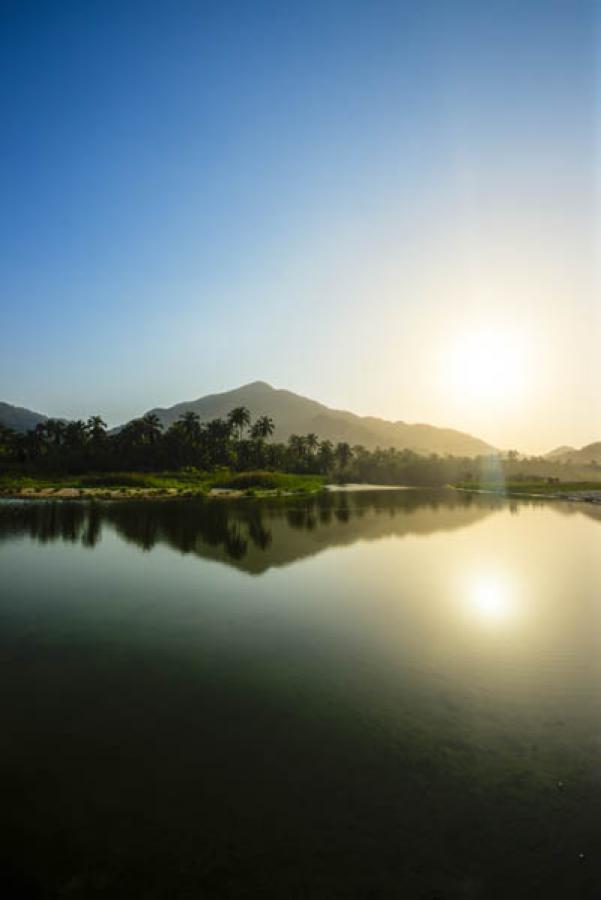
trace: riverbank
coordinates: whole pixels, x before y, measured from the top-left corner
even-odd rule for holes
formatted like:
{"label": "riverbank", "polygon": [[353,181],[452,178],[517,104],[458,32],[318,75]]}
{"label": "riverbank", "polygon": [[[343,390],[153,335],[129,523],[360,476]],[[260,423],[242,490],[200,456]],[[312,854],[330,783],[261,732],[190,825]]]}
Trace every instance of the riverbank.
{"label": "riverbank", "polygon": [[601,481],[593,482],[568,482],[550,483],[546,482],[524,482],[488,483],[461,483],[453,486],[454,489],[466,492],[504,496],[537,499],[552,499],[576,502],[601,503]]}
{"label": "riverbank", "polygon": [[[0,498],[8,499],[129,500],[150,500],[174,498],[227,498],[311,495],[324,491],[410,490],[412,486],[357,483],[336,484],[328,483],[325,476],[262,471],[236,472],[226,469],[221,469],[211,473],[194,470],[190,471],[145,473],[135,472],[95,473],[79,475],[29,475],[14,473],[0,473]],[[536,499],[554,499],[575,502],[601,503],[601,481],[548,483],[542,482],[488,482],[480,483],[464,482],[451,485],[452,489],[464,492]]]}
{"label": "riverbank", "polygon": [[313,475],[300,475],[276,472],[249,472],[235,473],[224,469],[213,473],[189,472],[138,473],[134,472],[47,476],[38,476],[7,474],[0,475],[0,497],[7,499],[99,499],[104,500],[182,498],[198,498],[203,497],[226,498],[249,496],[308,495],[325,490],[325,477]]}

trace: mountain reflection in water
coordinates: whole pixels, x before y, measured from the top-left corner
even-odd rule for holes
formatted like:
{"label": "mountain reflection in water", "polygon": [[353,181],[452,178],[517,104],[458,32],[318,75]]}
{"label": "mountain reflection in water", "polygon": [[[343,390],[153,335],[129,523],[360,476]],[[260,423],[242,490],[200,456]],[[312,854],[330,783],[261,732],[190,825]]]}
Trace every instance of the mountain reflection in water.
{"label": "mountain reflection in water", "polygon": [[226,562],[252,574],[259,574],[274,566],[281,566],[318,553],[328,547],[350,545],[360,540],[377,540],[384,537],[417,534],[426,535],[437,531],[459,529],[475,523],[500,507],[505,501],[496,497],[449,492],[373,490],[354,493],[325,493],[312,497],[234,500],[230,499],[90,502],[74,501],[30,501],[4,504],[0,509],[0,541],[20,535],[31,537],[42,543],[60,540],[92,548],[101,540],[103,528],[112,529],[120,538],[148,551],[160,543],[184,553]]}

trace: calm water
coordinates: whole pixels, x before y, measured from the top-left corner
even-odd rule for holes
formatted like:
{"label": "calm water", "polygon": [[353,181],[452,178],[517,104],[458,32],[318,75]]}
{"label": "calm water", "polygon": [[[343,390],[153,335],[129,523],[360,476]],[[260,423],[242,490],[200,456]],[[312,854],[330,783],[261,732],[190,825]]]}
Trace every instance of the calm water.
{"label": "calm water", "polygon": [[37,502],[0,503],[1,877],[6,896],[55,898],[363,898],[601,898],[601,508],[416,492],[371,492],[298,500],[80,504]]}

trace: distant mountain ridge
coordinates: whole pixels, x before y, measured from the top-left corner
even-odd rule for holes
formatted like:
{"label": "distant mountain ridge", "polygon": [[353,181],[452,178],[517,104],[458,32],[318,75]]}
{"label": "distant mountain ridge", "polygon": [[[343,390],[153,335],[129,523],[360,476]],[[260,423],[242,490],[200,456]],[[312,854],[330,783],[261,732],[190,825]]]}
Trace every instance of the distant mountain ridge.
{"label": "distant mountain ridge", "polygon": [[582,465],[586,465],[595,462],[601,464],[601,440],[587,445],[579,449],[567,446],[558,448],[546,454],[544,458],[551,459],[556,462],[564,462]]}
{"label": "distant mountain ridge", "polygon": [[[253,418],[265,414],[272,417],[276,426],[273,438],[278,441],[286,441],[291,434],[305,434],[313,432],[321,439],[328,439],[334,442],[345,441],[352,445],[361,444],[368,449],[383,448],[410,449],[422,453],[448,454],[471,457],[497,451],[494,447],[479,438],[457,430],[424,424],[410,424],[400,421],[395,422],[371,416],[360,416],[347,411],[332,409],[319,402],[283,389],[277,389],[262,381],[256,381],[232,390],[182,402],[167,408],[156,407],[149,411],[156,414],[166,428],[188,410],[197,413],[201,421],[226,416],[235,406],[247,406]],[[50,417],[29,409],[0,401],[0,424],[22,433],[46,421]],[[566,445],[556,448],[543,455],[546,460],[585,465],[594,462],[601,463],[601,440],[579,449]]]}
{"label": "distant mountain ridge", "polygon": [[[291,434],[305,434],[313,432],[321,439],[328,439],[334,442],[345,441],[352,445],[361,444],[371,450],[378,446],[382,448],[411,449],[417,452],[473,456],[495,452],[496,448],[476,437],[458,430],[423,424],[409,424],[402,421],[395,422],[371,416],[360,416],[347,411],[332,409],[319,402],[284,389],[277,389],[262,381],[256,381],[232,390],[182,402],[167,408],[158,407],[148,411],[156,414],[166,428],[188,410],[197,413],[201,421],[226,416],[235,406],[247,406],[253,418],[265,414],[272,416],[276,427],[273,439],[285,442]],[[0,424],[22,432],[32,429],[49,418],[44,414],[5,402],[0,401]],[[601,440],[579,449],[565,445],[548,452],[544,457],[555,462],[570,462],[583,465],[601,461]]]}
{"label": "distant mountain ridge", "polygon": [[262,381],[256,381],[230,391],[205,396],[195,400],[178,403],[168,408],[154,408],[148,411],[156,415],[166,428],[186,412],[195,412],[202,421],[225,416],[235,406],[247,406],[253,418],[266,413],[273,418],[275,425],[274,440],[286,441],[291,434],[305,434],[313,432],[322,440],[328,439],[334,442],[345,441],[352,445],[360,444],[371,450],[378,446],[382,448],[411,449],[417,452],[473,456],[494,452],[495,448],[482,440],[460,431],[423,424],[410,424],[400,421],[394,422],[374,417],[362,417],[347,411],[331,409],[316,401],[283,389],[277,389]]}
{"label": "distant mountain ridge", "polygon": [[559,459],[564,456],[568,453],[574,453],[578,452],[576,448],[568,445],[562,445],[544,454],[544,459],[555,460]]}
{"label": "distant mountain ridge", "polygon": [[37,425],[47,421],[47,416],[33,411],[23,407],[15,406],[5,402],[0,402],[0,424],[19,432],[24,432],[35,428]]}

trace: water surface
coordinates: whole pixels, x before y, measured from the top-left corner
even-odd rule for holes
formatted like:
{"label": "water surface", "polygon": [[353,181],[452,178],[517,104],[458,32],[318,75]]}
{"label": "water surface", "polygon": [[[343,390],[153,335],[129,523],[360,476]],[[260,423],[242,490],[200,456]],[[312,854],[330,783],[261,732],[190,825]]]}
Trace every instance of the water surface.
{"label": "water surface", "polygon": [[591,505],[500,500],[490,497],[410,491],[337,494],[308,499],[133,502],[5,502],[0,505],[0,685],[3,720],[0,738],[1,836],[0,867],[10,897],[122,898],[512,898],[601,896],[601,719],[598,708],[601,665],[601,510]]}

